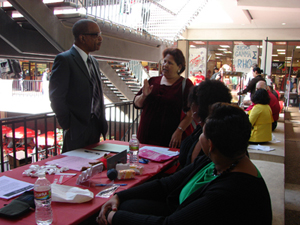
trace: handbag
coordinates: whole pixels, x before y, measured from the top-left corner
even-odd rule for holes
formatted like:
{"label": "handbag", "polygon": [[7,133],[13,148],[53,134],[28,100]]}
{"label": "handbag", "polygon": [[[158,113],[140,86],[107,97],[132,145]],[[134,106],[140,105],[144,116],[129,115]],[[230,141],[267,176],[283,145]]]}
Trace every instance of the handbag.
{"label": "handbag", "polygon": [[[191,123],[185,130],[182,135],[182,140],[184,140],[187,136],[191,135],[196,127],[196,122],[195,124],[194,118]],[[183,96],[186,84],[186,79],[185,77],[182,81],[182,96]],[[182,107],[180,121],[182,121],[186,115],[186,112],[183,111],[183,101],[182,103]]]}

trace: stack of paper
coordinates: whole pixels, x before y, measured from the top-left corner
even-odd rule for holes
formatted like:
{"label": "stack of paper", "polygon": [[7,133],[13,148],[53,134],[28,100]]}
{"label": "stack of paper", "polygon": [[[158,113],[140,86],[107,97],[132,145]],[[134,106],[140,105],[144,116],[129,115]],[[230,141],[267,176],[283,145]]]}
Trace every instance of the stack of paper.
{"label": "stack of paper", "polygon": [[66,167],[73,170],[80,171],[81,171],[82,167],[88,167],[91,165],[88,163],[92,163],[99,162],[98,160],[82,158],[83,157],[71,156],[66,156],[61,158],[46,162],[46,164],[50,165],[52,164],[56,165],[60,167]]}
{"label": "stack of paper", "polygon": [[6,176],[2,176],[1,178],[0,176],[0,198],[9,199],[13,197],[17,196],[25,192],[26,191],[33,189],[34,185],[33,184],[18,180]]}

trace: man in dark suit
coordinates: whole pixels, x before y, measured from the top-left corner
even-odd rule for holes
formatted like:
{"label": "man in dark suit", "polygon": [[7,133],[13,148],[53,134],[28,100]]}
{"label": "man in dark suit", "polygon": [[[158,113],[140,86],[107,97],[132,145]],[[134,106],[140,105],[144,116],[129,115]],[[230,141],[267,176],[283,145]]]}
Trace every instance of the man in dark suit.
{"label": "man in dark suit", "polygon": [[95,58],[89,55],[89,53],[100,49],[102,40],[100,28],[96,22],[86,19],[82,19],[75,23],[72,30],[75,40],[74,45],[67,51],[57,55],[54,62],[50,79],[49,92],[51,106],[57,117],[58,121],[64,132],[64,140],[62,152],[84,147],[92,144],[99,143],[101,133],[104,138],[107,131],[107,122],[105,118],[105,112],[99,65]]}

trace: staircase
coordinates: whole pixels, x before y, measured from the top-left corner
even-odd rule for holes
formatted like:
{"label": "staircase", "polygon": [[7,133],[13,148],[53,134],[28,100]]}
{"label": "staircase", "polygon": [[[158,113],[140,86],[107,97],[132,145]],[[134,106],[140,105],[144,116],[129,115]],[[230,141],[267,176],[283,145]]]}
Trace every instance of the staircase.
{"label": "staircase", "polygon": [[[79,19],[84,18],[85,15],[80,14],[80,12],[72,14],[61,14],[51,15],[44,6],[46,6],[53,11],[59,9],[63,10],[77,8],[76,4],[68,2],[61,2],[44,4],[36,0],[31,1],[25,0],[9,0],[12,5],[8,6],[4,5],[6,1],[0,3],[0,16],[2,25],[0,25],[0,33],[5,39],[9,40],[11,45],[21,53],[18,57],[23,58],[33,61],[53,61],[55,56],[60,52],[69,49],[70,44],[66,45],[66,39],[73,43],[73,36],[63,28],[66,28],[60,24],[68,22],[70,28]],[[101,57],[94,55],[99,62],[100,69],[102,73],[101,78],[102,79],[104,95],[113,103],[132,100],[141,87],[141,83],[138,78],[129,68],[129,62],[105,61],[98,60],[106,60]],[[33,6],[39,8],[41,12],[45,11],[44,15],[33,13],[37,11],[31,11]],[[53,21],[53,26],[49,27],[43,21]],[[12,15],[18,12],[23,15],[12,19]],[[53,33],[60,33],[59,38]],[[17,53],[13,57],[18,59]],[[5,56],[0,54],[0,57],[6,58]],[[35,44],[31,41],[35,39]],[[41,52],[42,50],[42,54],[35,54]],[[15,38],[19,36],[23,38]],[[53,28],[55,25],[55,31]]]}
{"label": "staircase", "polygon": [[118,76],[122,80],[127,84],[131,91],[135,94],[137,94],[141,87],[141,82],[130,69],[128,64],[126,63],[112,62],[108,62],[113,69],[114,69]]}

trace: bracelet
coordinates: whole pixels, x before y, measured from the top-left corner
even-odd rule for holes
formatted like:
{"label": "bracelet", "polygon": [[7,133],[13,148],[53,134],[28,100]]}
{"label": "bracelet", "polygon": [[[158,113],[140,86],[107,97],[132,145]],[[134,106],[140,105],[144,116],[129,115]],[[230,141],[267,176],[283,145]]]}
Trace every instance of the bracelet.
{"label": "bracelet", "polygon": [[178,129],[182,131],[183,132],[184,132],[183,128],[179,126]]}

